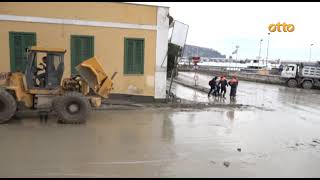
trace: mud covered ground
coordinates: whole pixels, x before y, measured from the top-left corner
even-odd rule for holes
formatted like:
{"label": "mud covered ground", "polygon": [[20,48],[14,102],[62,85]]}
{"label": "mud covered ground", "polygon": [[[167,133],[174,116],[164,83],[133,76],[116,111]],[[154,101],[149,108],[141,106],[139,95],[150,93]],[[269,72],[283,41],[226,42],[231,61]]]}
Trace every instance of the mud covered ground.
{"label": "mud covered ground", "polygon": [[[67,125],[57,124],[55,116],[51,115],[47,123],[40,123],[38,118],[32,116],[20,119],[15,119],[9,123],[0,126],[0,145],[1,149],[0,158],[0,177],[7,177],[320,177],[320,114],[319,110],[320,100],[320,90],[291,89],[281,86],[240,81],[237,101],[233,103],[228,100],[208,98],[206,93],[200,92],[177,84],[173,85],[173,91],[179,98],[183,98],[183,104],[172,103],[167,106],[163,104],[138,104],[125,107],[115,105],[111,108],[96,110],[92,113],[86,124],[80,125]],[[207,86],[208,76],[200,76],[200,85]],[[187,81],[192,74],[179,74],[180,81]]]}

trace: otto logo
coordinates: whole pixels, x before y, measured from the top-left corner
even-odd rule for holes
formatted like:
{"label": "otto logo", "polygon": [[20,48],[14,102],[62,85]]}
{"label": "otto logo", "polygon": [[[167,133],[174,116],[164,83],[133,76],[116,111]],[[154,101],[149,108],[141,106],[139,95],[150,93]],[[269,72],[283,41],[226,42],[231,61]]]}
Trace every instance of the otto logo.
{"label": "otto logo", "polygon": [[295,30],[295,26],[292,24],[280,23],[276,23],[278,24],[270,24],[268,28],[270,32],[276,32],[274,31],[283,32],[293,32]]}

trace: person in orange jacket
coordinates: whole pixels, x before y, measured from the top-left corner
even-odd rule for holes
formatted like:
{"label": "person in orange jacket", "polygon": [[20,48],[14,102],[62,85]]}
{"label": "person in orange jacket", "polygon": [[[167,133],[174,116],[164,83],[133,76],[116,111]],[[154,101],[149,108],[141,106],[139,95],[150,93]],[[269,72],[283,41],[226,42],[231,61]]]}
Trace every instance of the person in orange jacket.
{"label": "person in orange jacket", "polygon": [[230,100],[234,100],[236,96],[237,88],[239,82],[236,76],[237,75],[233,75],[232,79],[227,83],[229,84],[231,88],[230,93]]}
{"label": "person in orange jacket", "polygon": [[225,77],[226,76],[221,76],[220,80],[218,84],[219,87],[220,85],[221,92],[220,92],[222,97],[225,99],[225,96],[227,89],[226,87],[228,87],[228,83]]}

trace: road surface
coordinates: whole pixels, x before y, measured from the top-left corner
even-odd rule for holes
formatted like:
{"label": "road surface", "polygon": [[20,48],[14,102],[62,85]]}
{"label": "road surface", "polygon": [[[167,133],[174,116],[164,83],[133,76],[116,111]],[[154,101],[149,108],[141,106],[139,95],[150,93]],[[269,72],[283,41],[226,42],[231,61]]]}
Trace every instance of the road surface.
{"label": "road surface", "polygon": [[[0,177],[7,177],[320,177],[320,132],[319,91],[286,88],[281,86],[262,84],[240,81],[237,103],[252,105],[253,108],[212,108],[200,110],[186,110],[162,108],[158,109],[94,111],[86,125],[57,125],[55,117],[50,117],[47,124],[41,124],[37,118],[18,119],[0,126],[0,145],[1,149],[0,158]],[[173,90],[180,97],[204,102],[215,101],[205,94],[174,84]],[[206,85],[207,76],[200,76],[200,83]],[[182,78],[186,78],[191,74],[185,74]]]}

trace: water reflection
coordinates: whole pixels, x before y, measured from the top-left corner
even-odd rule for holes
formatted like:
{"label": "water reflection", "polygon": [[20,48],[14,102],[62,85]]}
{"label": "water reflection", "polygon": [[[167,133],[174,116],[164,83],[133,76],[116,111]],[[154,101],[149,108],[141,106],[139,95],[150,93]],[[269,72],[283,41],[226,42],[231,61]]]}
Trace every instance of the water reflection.
{"label": "water reflection", "polygon": [[232,133],[233,125],[234,127],[235,116],[235,112],[234,110],[230,110],[226,112],[227,119],[230,121],[226,124],[228,124],[227,133]]}
{"label": "water reflection", "polygon": [[198,101],[198,98],[197,91],[192,91],[194,92],[193,95],[193,99],[194,101]]}
{"label": "water reflection", "polygon": [[233,124],[234,123],[235,115],[235,111],[233,110],[229,110],[231,111],[227,111],[226,114],[230,122],[230,124]]}
{"label": "water reflection", "polygon": [[[166,112],[165,114],[163,114],[162,132],[162,138],[166,140],[166,141],[173,142],[174,140],[175,131],[173,130],[175,129],[172,120]],[[159,118],[159,114],[156,116],[158,116],[157,119],[161,120],[161,118]]]}

